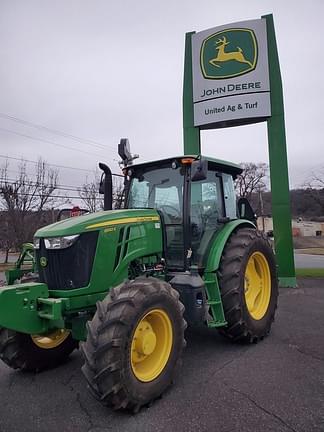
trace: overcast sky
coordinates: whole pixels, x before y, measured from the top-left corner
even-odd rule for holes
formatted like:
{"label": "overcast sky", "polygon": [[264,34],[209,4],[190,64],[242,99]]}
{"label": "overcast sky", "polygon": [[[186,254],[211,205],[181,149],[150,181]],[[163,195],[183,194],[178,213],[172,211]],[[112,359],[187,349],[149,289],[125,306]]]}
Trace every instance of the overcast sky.
{"label": "overcast sky", "polygon": [[[145,0],[141,1],[55,0],[0,0],[0,155],[36,160],[40,155],[50,163],[91,170],[95,168],[99,160],[107,162],[117,171],[117,145],[121,137],[129,137],[133,153],[141,154],[141,161],[182,154],[182,89],[184,46],[184,34],[189,31],[198,31],[228,23],[257,18],[273,12],[284,87],[288,153],[291,188],[300,185],[311,171],[324,166],[323,139],[323,64],[323,20],[324,0],[267,0],[197,1]],[[249,126],[202,132],[202,153],[236,162],[247,161],[268,161],[266,123]],[[61,184],[79,185],[87,172],[60,168]],[[30,123],[79,137],[82,141],[50,132],[45,129],[32,127]],[[11,160],[11,175],[15,176],[16,162]]]}

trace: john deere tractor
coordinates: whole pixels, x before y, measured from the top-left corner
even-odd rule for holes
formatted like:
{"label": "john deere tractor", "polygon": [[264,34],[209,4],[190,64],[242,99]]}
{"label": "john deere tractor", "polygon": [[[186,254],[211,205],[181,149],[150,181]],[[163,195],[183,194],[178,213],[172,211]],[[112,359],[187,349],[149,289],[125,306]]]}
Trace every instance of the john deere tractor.
{"label": "john deere tractor", "polygon": [[93,395],[105,405],[136,411],[158,397],[173,381],[178,368],[185,343],[184,335],[186,326],[203,325],[217,329],[233,341],[255,343],[267,336],[274,318],[278,294],[275,260],[270,244],[264,235],[255,228],[254,215],[246,201],[241,201],[238,209],[232,180],[241,172],[240,167],[232,163],[199,155],[173,157],[153,162],[134,164],[126,139],[119,144],[119,153],[123,161],[125,180],[124,209],[112,210],[111,170],[105,165],[99,164],[103,171],[101,190],[104,194],[105,211],[64,220],[40,229],[35,233],[34,244],[39,280],[0,288],[0,359],[14,369],[37,371],[56,366],[65,360],[80,343],[84,359],[83,373]]}

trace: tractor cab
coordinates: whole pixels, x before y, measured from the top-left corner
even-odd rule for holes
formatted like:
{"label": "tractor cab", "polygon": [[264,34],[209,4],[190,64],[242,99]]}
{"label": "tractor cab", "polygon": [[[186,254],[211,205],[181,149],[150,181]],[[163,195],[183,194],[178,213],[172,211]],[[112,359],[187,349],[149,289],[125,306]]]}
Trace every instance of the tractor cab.
{"label": "tractor cab", "polygon": [[129,166],[125,170],[129,182],[125,205],[128,209],[136,209],[153,208],[159,211],[164,234],[164,250],[167,267],[172,270],[187,270],[191,264],[203,268],[206,262],[207,253],[210,243],[226,222],[237,219],[237,211],[233,180],[241,171],[240,167],[234,164],[219,160],[196,155],[194,156],[183,156],[152,162]]}

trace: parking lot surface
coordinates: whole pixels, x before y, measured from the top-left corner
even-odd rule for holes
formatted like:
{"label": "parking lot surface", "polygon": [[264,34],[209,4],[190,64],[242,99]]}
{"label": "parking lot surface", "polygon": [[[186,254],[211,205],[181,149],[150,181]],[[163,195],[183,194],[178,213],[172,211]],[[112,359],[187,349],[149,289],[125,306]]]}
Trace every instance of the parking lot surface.
{"label": "parking lot surface", "polygon": [[82,358],[78,351],[74,352],[69,362],[53,370],[37,374],[22,373],[12,370],[0,363],[0,431],[49,432],[86,432],[121,431],[125,432],[168,431],[266,432],[271,431],[324,432],[324,280],[300,280],[298,289],[281,289],[276,319],[269,337],[259,344],[249,346],[232,344],[219,335],[217,331],[205,328],[186,331],[187,346],[183,359],[183,365],[176,383],[158,400],[149,408],[144,408],[136,415],[114,411],[102,406],[89,395],[81,372]]}

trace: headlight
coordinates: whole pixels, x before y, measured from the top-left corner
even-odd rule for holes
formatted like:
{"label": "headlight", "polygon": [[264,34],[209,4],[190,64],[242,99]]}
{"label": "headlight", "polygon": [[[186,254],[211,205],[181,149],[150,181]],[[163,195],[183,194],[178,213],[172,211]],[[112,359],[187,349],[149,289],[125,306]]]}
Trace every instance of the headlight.
{"label": "headlight", "polygon": [[59,237],[45,238],[44,241],[46,250],[47,249],[65,249],[73,245],[77,239],[78,239],[79,235],[72,235],[70,236]]}
{"label": "headlight", "polygon": [[34,248],[35,249],[39,249],[40,247],[40,238],[34,238],[33,242]]}

